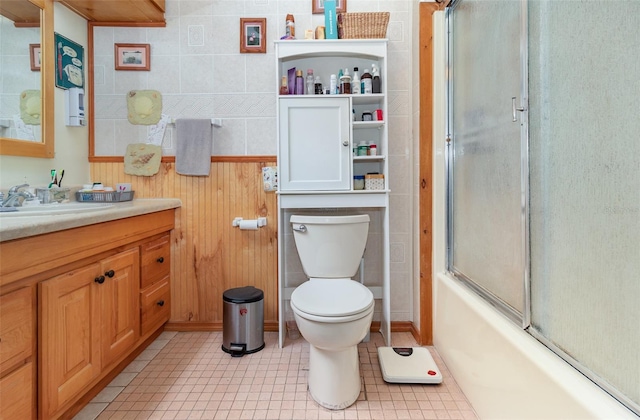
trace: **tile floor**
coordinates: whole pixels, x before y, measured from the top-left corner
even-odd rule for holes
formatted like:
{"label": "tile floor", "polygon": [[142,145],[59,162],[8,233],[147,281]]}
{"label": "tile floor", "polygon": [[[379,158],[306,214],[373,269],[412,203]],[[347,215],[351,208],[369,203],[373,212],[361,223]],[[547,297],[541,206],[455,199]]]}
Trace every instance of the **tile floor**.
{"label": "tile floor", "polygon": [[[303,338],[288,340],[283,350],[277,347],[277,333],[265,333],[265,348],[259,352],[234,359],[221,350],[222,332],[165,332],[156,340],[77,415],[73,420],[102,419],[376,419],[477,419],[476,415],[435,350],[429,348],[443,376],[443,383],[438,385],[413,385],[384,383],[377,358],[377,347],[384,345],[381,334],[372,333],[369,342],[359,344],[363,389],[357,402],[345,410],[332,411],[319,406],[307,393],[307,382],[309,347]],[[398,347],[416,346],[416,342],[409,333],[392,333],[392,345]]]}

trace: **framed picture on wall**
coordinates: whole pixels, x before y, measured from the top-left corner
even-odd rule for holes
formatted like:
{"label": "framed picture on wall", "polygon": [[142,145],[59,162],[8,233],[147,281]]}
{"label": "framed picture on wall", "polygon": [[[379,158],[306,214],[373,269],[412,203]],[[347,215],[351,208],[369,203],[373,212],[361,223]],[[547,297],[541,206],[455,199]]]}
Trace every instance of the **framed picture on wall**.
{"label": "framed picture on wall", "polygon": [[115,44],[114,49],[115,70],[149,71],[150,71],[150,44]]}
{"label": "framed picture on wall", "polygon": [[30,63],[31,71],[41,71],[41,48],[40,44],[29,44],[30,52]]}
{"label": "framed picture on wall", "polygon": [[[324,14],[325,10],[324,9],[324,0],[312,0],[312,14]],[[347,10],[347,0],[336,0],[336,13],[345,13]]]}
{"label": "framed picture on wall", "polygon": [[266,18],[240,18],[240,53],[266,53]]}
{"label": "framed picture on wall", "polygon": [[56,61],[55,65],[56,71],[55,84],[57,88],[67,89],[77,87],[84,88],[84,47],[77,43],[59,34],[54,32],[55,57]]}

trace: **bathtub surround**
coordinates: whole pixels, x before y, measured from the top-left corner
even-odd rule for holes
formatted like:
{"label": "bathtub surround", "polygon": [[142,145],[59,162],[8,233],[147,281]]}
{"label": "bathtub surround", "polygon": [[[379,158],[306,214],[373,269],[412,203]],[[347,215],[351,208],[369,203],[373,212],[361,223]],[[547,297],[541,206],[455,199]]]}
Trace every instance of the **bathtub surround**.
{"label": "bathtub surround", "polygon": [[470,401],[480,418],[532,420],[547,419],[563,420],[568,419],[593,420],[605,419],[628,420],[638,419],[635,415],[608,394],[521,329],[517,327],[458,281],[445,273],[441,273],[436,276],[434,283],[435,317],[434,328],[434,344],[462,391]]}

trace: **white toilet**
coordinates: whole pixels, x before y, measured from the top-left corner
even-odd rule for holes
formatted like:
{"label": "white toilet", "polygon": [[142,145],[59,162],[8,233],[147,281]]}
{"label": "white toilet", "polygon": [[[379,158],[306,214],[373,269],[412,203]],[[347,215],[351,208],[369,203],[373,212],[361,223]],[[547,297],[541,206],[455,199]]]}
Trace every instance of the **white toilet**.
{"label": "white toilet", "polygon": [[310,345],[310,355],[308,381],[309,391],[314,400],[323,407],[336,410],[346,408],[355,402],[360,394],[361,383],[357,345],[366,335],[370,328],[374,309],[373,295],[367,287],[352,279],[358,269],[366,244],[370,219],[368,215],[340,216],[308,216],[292,215],[290,219],[299,256],[305,273],[310,278],[292,292],[290,303],[300,332]]}

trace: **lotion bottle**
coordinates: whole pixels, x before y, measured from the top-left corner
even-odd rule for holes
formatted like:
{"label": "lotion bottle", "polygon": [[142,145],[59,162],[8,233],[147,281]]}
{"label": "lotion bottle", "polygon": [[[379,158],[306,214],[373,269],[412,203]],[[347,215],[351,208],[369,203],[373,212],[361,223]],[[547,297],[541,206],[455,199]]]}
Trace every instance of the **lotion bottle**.
{"label": "lotion bottle", "polygon": [[302,70],[297,70],[296,72],[295,87],[295,94],[298,95],[304,95],[305,91],[304,90],[304,80]]}
{"label": "lotion bottle", "polygon": [[354,67],[354,73],[351,84],[351,93],[354,94],[360,94],[361,92],[361,81],[359,75],[359,71],[358,67]]}
{"label": "lotion bottle", "polygon": [[349,73],[348,68],[345,68],[343,75],[340,79],[340,93],[345,94],[351,94],[351,77]]}
{"label": "lotion bottle", "polygon": [[372,64],[372,93],[381,93],[381,82],[380,77],[379,70],[375,64]]}
{"label": "lotion bottle", "polygon": [[338,90],[337,82],[337,78],[336,74],[331,74],[330,79],[330,89],[329,93],[333,95],[333,94],[337,94],[337,88]]}
{"label": "lotion bottle", "polygon": [[362,82],[362,93],[365,94],[371,94],[372,92],[372,77],[368,70],[369,69],[365,69],[361,78]]}
{"label": "lotion bottle", "polygon": [[287,14],[286,19],[286,36],[288,37],[295,38],[295,23],[294,16],[291,14]]}
{"label": "lotion bottle", "polygon": [[308,95],[312,95],[314,94],[315,86],[315,80],[313,72],[313,69],[307,69],[306,84],[306,94]]}
{"label": "lotion bottle", "polygon": [[287,77],[285,76],[283,76],[281,80],[280,92],[279,90],[280,95],[286,95],[288,94]]}

